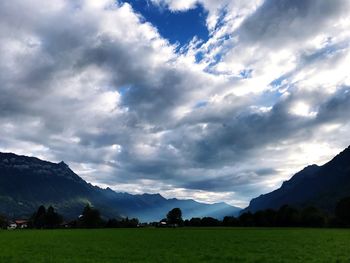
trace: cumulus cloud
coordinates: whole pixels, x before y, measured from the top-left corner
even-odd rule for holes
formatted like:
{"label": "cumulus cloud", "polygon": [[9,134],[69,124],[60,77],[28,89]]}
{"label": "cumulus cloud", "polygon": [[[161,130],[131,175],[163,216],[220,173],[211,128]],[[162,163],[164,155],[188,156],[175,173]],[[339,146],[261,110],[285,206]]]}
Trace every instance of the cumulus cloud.
{"label": "cumulus cloud", "polygon": [[160,35],[155,26],[149,23],[128,4],[108,0],[100,1],[86,0],[20,1],[0,2],[0,150],[36,156],[54,161],[66,160],[81,176],[93,183],[135,193],[159,192],[168,197],[194,198],[201,201],[213,202],[222,200],[243,206],[253,197],[274,188],[304,166],[315,162],[320,164],[348,145],[347,135],[350,130],[350,77],[348,72],[350,51],[349,47],[350,33],[349,2],[344,0],[326,1],[253,0],[249,1],[199,0],[187,1],[155,0],[151,2],[175,12],[184,12],[201,4],[208,11],[207,26],[210,33],[209,41],[203,42],[196,38],[181,48],[172,45]]}

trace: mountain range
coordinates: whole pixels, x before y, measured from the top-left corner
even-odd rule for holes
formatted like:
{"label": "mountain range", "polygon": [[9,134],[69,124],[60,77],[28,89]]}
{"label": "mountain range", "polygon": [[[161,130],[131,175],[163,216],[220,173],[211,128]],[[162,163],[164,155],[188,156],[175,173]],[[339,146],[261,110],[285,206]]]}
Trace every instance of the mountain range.
{"label": "mountain range", "polygon": [[286,204],[298,207],[314,206],[332,214],[336,205],[339,200],[350,195],[350,146],[326,164],[321,166],[311,165],[292,176],[290,180],[284,182],[279,189],[252,199],[248,207],[243,210],[225,203],[207,204],[191,200],[167,199],[159,194],[148,194],[136,195],[116,192],[109,188],[103,189],[88,183],[72,171],[64,162],[54,163],[41,160],[37,158],[16,155],[12,153],[0,153],[0,213],[12,218],[28,217],[41,205],[53,205],[65,218],[70,219],[77,218],[85,205],[89,204],[99,209],[105,218],[136,217],[143,221],[157,221],[165,217],[167,212],[176,206],[182,209],[184,218],[201,217],[209,216],[220,219],[227,215],[234,216],[246,211],[254,212],[270,208],[277,209]]}
{"label": "mountain range", "polygon": [[253,212],[270,208],[273,209],[277,209],[286,204],[298,207],[314,206],[328,213],[333,213],[336,205],[339,200],[350,195],[350,146],[330,161],[322,166],[312,165],[305,168],[301,171],[297,173],[289,180],[284,182],[280,188],[272,192],[260,196],[256,198],[252,199],[248,207],[242,211],[249,211]]}
{"label": "mountain range", "polygon": [[182,210],[184,218],[201,217],[209,216],[220,219],[227,215],[237,215],[241,209],[224,203],[208,204],[197,202],[193,200],[166,199],[159,194],[152,194],[134,195],[127,193],[118,193],[109,188],[103,189],[88,183],[72,171],[67,164],[63,162],[57,163],[48,162],[33,157],[21,156],[11,153],[0,153],[0,213],[12,218],[27,217],[31,215],[40,205],[53,206],[67,219],[73,219],[79,216],[84,206],[89,204],[99,209],[102,215],[106,218],[135,217],[144,222],[151,221],[157,221],[165,217],[168,211],[173,208],[178,207]]}

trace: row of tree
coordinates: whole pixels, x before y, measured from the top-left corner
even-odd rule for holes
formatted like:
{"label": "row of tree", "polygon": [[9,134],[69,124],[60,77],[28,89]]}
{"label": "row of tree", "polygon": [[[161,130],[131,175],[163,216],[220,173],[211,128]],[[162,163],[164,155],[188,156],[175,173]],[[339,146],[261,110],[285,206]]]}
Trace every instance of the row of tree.
{"label": "row of tree", "polygon": [[326,215],[319,210],[313,207],[309,207],[301,210],[285,205],[276,211],[271,209],[256,212],[256,213],[247,212],[242,214],[238,217],[230,216],[226,216],[222,221],[211,217],[196,218],[192,218],[189,220],[182,220],[182,211],[178,208],[175,208],[168,213],[166,219],[162,219],[169,225],[200,227],[207,226],[229,226],[252,227],[252,226],[259,227],[291,227],[295,226],[316,227],[324,227],[329,221]]}
{"label": "row of tree", "polygon": [[[350,227],[350,196],[339,201],[336,207],[334,214],[330,215],[316,208],[311,206],[301,209],[296,208],[288,205],[283,206],[277,210],[270,209],[258,211],[254,213],[248,212],[243,213],[239,217],[227,216],[221,221],[211,217],[197,218],[193,218],[189,220],[182,220],[181,213],[178,208],[169,212],[167,218],[168,222],[174,222],[180,226],[191,226],[195,227],[200,226],[228,226],[251,227]],[[173,215],[175,212],[176,216]]]}
{"label": "row of tree", "polygon": [[287,205],[282,206],[280,209],[276,210],[269,209],[260,211],[253,213],[247,212],[242,214],[237,218],[229,217],[225,217],[223,221],[223,225],[237,226],[237,225],[241,226],[274,227],[274,226],[281,227],[350,227],[350,197],[340,200],[337,204],[334,213],[330,214],[324,212],[312,206],[300,209]]}
{"label": "row of tree", "polygon": [[[58,214],[52,206],[50,206],[46,209],[42,204],[38,209],[29,219],[27,223],[27,228],[44,229],[49,229],[69,227],[70,228],[104,228],[102,227],[111,228],[125,228],[138,227],[139,223],[138,219],[133,218],[133,219],[126,218],[116,219],[110,219],[107,221],[102,218],[100,213],[98,209],[94,208],[89,205],[86,205],[83,210],[81,215],[76,219],[68,222],[64,222],[62,215]],[[0,228],[7,228],[9,224],[9,220],[5,217],[0,215]]]}
{"label": "row of tree", "polygon": [[[165,219],[160,221],[167,226],[185,226],[198,227],[203,226],[207,227],[214,226],[229,226],[252,227],[350,227],[350,197],[343,199],[337,204],[334,215],[329,215],[314,207],[308,207],[301,209],[286,205],[277,210],[268,209],[259,211],[254,213],[246,212],[237,217],[229,216],[224,217],[222,221],[211,217],[197,218],[193,218],[189,220],[183,220],[182,216],[182,212],[180,208],[175,208],[168,212]],[[40,206],[36,212],[31,217],[28,223],[28,227],[35,228],[57,228],[65,226],[80,228],[100,228],[104,227],[111,228],[139,227],[139,220],[135,218],[131,219],[128,218],[103,220],[99,211],[87,204],[79,218],[68,223],[63,224],[63,217],[56,212],[51,205],[47,210],[44,206]],[[7,227],[8,222],[5,217],[0,216],[0,228]],[[155,222],[148,225],[163,225]]]}
{"label": "row of tree", "polygon": [[110,219],[107,221],[103,220],[99,211],[95,208],[94,208],[89,205],[87,205],[84,209],[81,216],[80,215],[78,219],[74,221],[73,222],[72,227],[83,228],[104,228],[102,227],[109,228],[131,228],[138,227],[139,223],[138,219],[134,218],[130,219],[128,217],[126,218],[115,219]]}
{"label": "row of tree", "polygon": [[167,218],[162,220],[166,222],[171,226],[175,225],[180,226],[191,226],[195,227],[204,226],[229,226],[252,227],[350,227],[350,196],[339,201],[336,207],[334,214],[330,215],[316,208],[311,206],[301,209],[286,205],[277,210],[270,209],[258,211],[254,213],[248,212],[243,213],[239,217],[227,216],[221,221],[211,217],[197,218],[193,218],[189,220],[182,220],[182,211],[178,208],[173,209],[167,214]]}

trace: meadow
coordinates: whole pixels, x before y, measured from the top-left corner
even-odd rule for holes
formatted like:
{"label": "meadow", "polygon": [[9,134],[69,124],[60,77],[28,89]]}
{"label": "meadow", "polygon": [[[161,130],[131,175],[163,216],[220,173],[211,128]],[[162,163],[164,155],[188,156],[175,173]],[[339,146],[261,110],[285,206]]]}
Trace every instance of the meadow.
{"label": "meadow", "polygon": [[58,230],[6,230],[0,231],[0,262],[37,262],[165,262],[328,262],[350,262],[350,230],[344,229],[296,229],[288,228],[282,229],[275,228],[271,229],[265,228],[188,228],[166,229],[151,229],[106,229],[86,230],[80,229]]}

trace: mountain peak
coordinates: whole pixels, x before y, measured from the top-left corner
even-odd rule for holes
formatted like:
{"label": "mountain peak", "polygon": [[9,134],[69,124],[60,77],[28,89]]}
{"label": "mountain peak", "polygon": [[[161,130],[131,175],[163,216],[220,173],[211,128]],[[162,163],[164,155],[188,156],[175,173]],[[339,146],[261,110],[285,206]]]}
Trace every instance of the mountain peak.
{"label": "mountain peak", "polygon": [[350,183],[350,146],[349,146],[330,161],[322,166],[312,165],[306,167],[297,173],[290,179],[284,182],[280,188],[251,200],[250,205],[244,210],[253,212],[269,208],[276,209],[286,204],[296,206],[303,207],[312,205],[328,212],[334,212],[335,204],[341,199],[349,195]]}
{"label": "mountain peak", "polygon": [[338,163],[336,164],[341,165],[347,165],[350,161],[350,146],[349,146],[340,153],[334,157],[331,161],[326,164],[326,165]]}
{"label": "mountain peak", "polygon": [[21,156],[13,154],[4,154],[0,153],[0,197],[6,197],[3,202],[0,202],[0,213],[8,215],[12,217],[26,217],[31,215],[37,208],[38,204],[47,204],[55,206],[59,212],[67,218],[72,219],[77,217],[87,203],[91,204],[99,209],[106,218],[123,216],[136,217],[143,221],[157,221],[164,217],[172,208],[179,207],[183,212],[184,218],[212,216],[211,217],[222,218],[227,215],[236,215],[240,209],[228,205],[218,204],[208,204],[197,202],[191,199],[186,200],[172,199],[167,199],[160,194],[146,194],[134,195],[126,193],[116,193],[111,188],[103,189],[88,183],[72,171],[64,161],[57,163],[48,162],[32,157]]}
{"label": "mountain peak", "polygon": [[63,161],[62,161],[58,163],[58,165],[65,168],[69,168],[68,164],[67,164]]}

